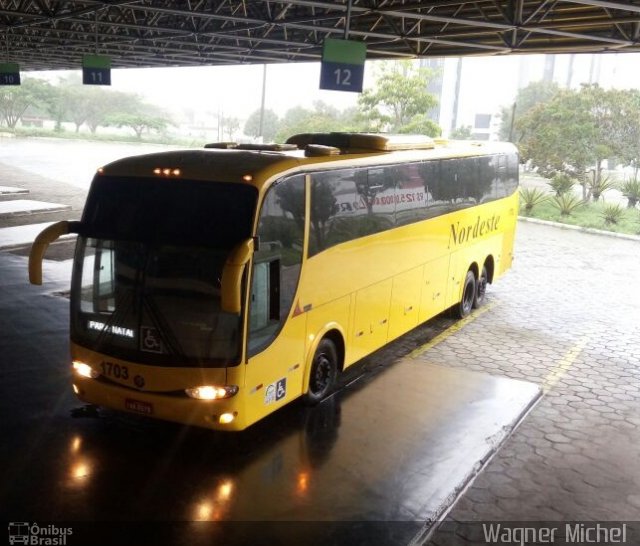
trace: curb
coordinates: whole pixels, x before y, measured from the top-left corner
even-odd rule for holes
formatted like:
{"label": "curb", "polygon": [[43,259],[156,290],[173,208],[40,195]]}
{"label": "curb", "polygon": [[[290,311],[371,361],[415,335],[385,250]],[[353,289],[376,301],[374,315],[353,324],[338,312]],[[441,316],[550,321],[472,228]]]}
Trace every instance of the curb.
{"label": "curb", "polygon": [[518,216],[518,221],[555,227],[561,229],[579,231],[592,234],[640,242],[640,236],[596,229],[567,224],[545,220],[538,219],[520,216]]}

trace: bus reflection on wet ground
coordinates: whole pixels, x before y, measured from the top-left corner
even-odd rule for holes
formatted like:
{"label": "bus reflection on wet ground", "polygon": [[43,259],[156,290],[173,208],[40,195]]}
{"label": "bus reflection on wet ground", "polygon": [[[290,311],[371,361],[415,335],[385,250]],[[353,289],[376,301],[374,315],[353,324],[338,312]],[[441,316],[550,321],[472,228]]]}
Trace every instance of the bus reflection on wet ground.
{"label": "bus reflection on wet ground", "polygon": [[[243,543],[270,538],[276,543],[363,543],[375,536],[375,544],[407,544],[447,510],[458,493],[498,447],[540,394],[533,384],[471,372],[451,369],[407,358],[379,366],[357,365],[337,392],[313,409],[295,402],[241,433],[222,433],[170,424],[110,411],[75,412],[84,418],[71,418],[71,411],[79,406],[69,389],[67,335],[68,301],[46,295],[47,288],[18,296],[8,296],[13,281],[26,270],[19,257],[2,255],[0,288],[13,328],[23,328],[20,337],[3,336],[5,389],[0,457],[0,502],[8,521],[95,522],[93,532],[104,537],[121,522],[147,522],[148,528],[163,529],[161,539],[192,544],[205,543]],[[167,522],[182,522],[174,537],[167,528]],[[195,522],[232,522],[205,525]]]}

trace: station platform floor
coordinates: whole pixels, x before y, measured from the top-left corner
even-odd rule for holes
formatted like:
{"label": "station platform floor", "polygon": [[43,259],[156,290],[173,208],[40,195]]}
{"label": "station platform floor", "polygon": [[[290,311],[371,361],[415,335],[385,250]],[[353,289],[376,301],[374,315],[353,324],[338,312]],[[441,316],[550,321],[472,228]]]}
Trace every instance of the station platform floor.
{"label": "station platform floor", "polygon": [[[0,344],[3,348],[2,445],[0,449],[0,501],[8,521],[64,521],[69,522],[150,521],[160,517],[166,521],[264,522],[253,526],[253,533],[289,542],[349,544],[354,540],[401,546],[424,537],[539,399],[542,390],[530,382],[440,366],[410,356],[371,366],[367,360],[347,371],[338,392],[313,409],[295,403],[241,434],[225,434],[157,422],[104,410],[99,417],[74,419],[72,411],[83,406],[71,395],[67,341],[68,300],[59,294],[69,287],[70,261],[48,262],[45,271],[48,282],[42,287],[25,286],[26,258],[0,252]],[[240,544],[257,539],[243,526]],[[306,527],[290,522],[316,522]],[[265,531],[266,522],[280,524]]]}
{"label": "station platform floor", "polygon": [[[640,263],[640,242],[583,233],[519,222],[514,268],[489,289],[487,305],[466,321],[456,322],[443,314],[361,362],[353,384],[345,383],[345,390],[314,419],[295,405],[281,415],[283,424],[259,426],[255,442],[270,446],[274,454],[253,459],[256,473],[265,484],[288,460],[276,455],[278,442],[308,451],[307,435],[330,438],[333,430],[344,430],[352,408],[389,378],[403,379],[402,369],[459,371],[466,377],[496,379],[495,385],[534,385],[542,394],[513,431],[514,421],[499,436],[491,457],[475,462],[468,483],[449,497],[439,497],[434,486],[420,489],[419,472],[403,472],[404,457],[411,459],[414,437],[393,450],[393,439],[375,444],[365,438],[377,431],[373,425],[354,447],[361,454],[368,447],[382,450],[396,491],[422,491],[418,497],[447,498],[438,508],[437,525],[422,520],[428,512],[395,511],[401,519],[378,520],[385,497],[389,507],[405,506],[402,499],[373,478],[375,468],[354,469],[350,451],[343,466],[320,471],[344,480],[348,470],[356,473],[352,480],[376,501],[360,505],[361,513],[372,515],[368,527],[355,518],[340,530],[354,543],[382,544],[378,537],[388,537],[390,543],[428,544],[432,546],[487,544],[476,532],[481,523],[552,525],[568,522],[627,522],[631,525],[625,544],[640,545],[640,489],[640,292],[637,288]],[[68,506],[81,506],[86,520],[100,522],[121,501],[121,521],[136,521],[159,489],[141,487],[142,477],[152,470],[158,477],[176,464],[195,465],[184,491],[206,490],[197,506],[176,496],[170,509],[185,514],[173,536],[168,528],[154,525],[181,544],[185,524],[225,518],[215,500],[230,495],[229,482],[220,481],[220,472],[203,470],[224,446],[245,462],[252,458],[247,446],[208,440],[207,431],[184,431],[171,425],[158,425],[108,412],[99,419],[70,419],[68,410],[77,405],[69,389],[67,350],[66,300],[53,293],[68,285],[68,261],[47,261],[44,273],[49,283],[40,289],[27,285],[23,247],[0,251],[0,370],[3,392],[0,454],[4,474],[0,482],[0,507],[25,506],[29,497],[54,519],[61,519]],[[73,204],[72,219],[80,213],[82,195],[67,199],[67,189],[46,181],[32,185],[29,199]],[[309,538],[308,532],[326,538],[330,526],[310,511],[309,519],[293,530]],[[92,474],[111,492],[98,503],[86,505]],[[421,435],[432,426],[427,416],[410,413],[395,425],[417,419],[410,435]],[[190,527],[192,543],[211,543],[211,527]],[[39,456],[55,474],[40,484],[37,464],[21,464]],[[166,450],[152,468],[145,457],[148,436],[150,445]],[[312,488],[311,473],[291,475],[293,488]],[[20,492],[7,487],[25,476],[25,493],[18,505]],[[468,407],[463,404],[457,410],[450,407],[445,416],[455,422]],[[61,219],[56,214],[33,215],[33,223]],[[435,383],[433,396],[446,398],[452,391]],[[0,228],[26,224],[24,217],[0,222]],[[156,522],[171,521],[160,511],[143,515]],[[346,440],[341,433],[327,442],[337,449]],[[455,448],[437,454],[443,461],[456,456]],[[4,179],[2,184],[23,187],[22,180]],[[91,532],[108,532],[109,528],[95,523]],[[129,446],[123,450],[110,450],[111,437],[116,445]],[[23,312],[36,302],[37,315]],[[300,497],[301,510],[313,507]],[[36,501],[40,490],[50,502]],[[494,396],[509,396],[510,387]],[[58,253],[61,260],[68,258],[68,251]],[[310,456],[324,460],[322,451]],[[71,468],[74,455],[81,459]],[[129,495],[123,502],[120,489]]]}

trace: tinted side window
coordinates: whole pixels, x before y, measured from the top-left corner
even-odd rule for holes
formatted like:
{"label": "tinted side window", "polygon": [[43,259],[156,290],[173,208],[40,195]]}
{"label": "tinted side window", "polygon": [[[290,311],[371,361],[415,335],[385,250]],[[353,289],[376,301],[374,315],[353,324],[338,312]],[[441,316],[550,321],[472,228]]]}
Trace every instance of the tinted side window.
{"label": "tinted side window", "polygon": [[304,176],[298,175],[281,181],[271,188],[263,201],[257,234],[259,238],[259,250],[254,253],[249,323],[249,351],[252,353],[269,343],[276,335],[291,309],[298,283],[302,259],[304,235],[305,211],[305,191]]}
{"label": "tinted side window", "polygon": [[394,224],[395,203],[394,174],[386,168],[343,169],[311,174],[311,205],[309,255],[312,256],[332,246],[391,228]]}
{"label": "tinted side window", "polygon": [[360,202],[366,206],[362,210],[367,213],[360,215],[356,223],[353,227],[353,233],[356,238],[380,232],[394,227],[395,207],[395,186],[398,166],[384,166],[379,167],[364,168],[356,170],[357,190]]}
{"label": "tinted side window", "polygon": [[397,166],[396,199],[396,225],[404,225],[423,220],[429,217],[428,198],[429,184],[436,179],[438,162],[414,163]]}
{"label": "tinted side window", "polygon": [[456,197],[456,209],[466,208],[475,204],[482,196],[482,190],[479,186],[478,166],[478,158],[465,158],[457,161],[458,187],[457,189],[459,193]]}
{"label": "tinted side window", "polygon": [[494,182],[497,178],[496,173],[496,167],[498,156],[483,156],[474,159],[476,167],[477,174],[474,185],[470,192],[470,194],[476,204],[494,200]]}
{"label": "tinted side window", "polygon": [[[354,169],[338,170],[312,174],[310,186],[310,217],[309,256],[313,256],[337,242],[330,243],[330,233],[339,216],[348,217],[361,215],[361,205],[357,196]],[[335,233],[332,240],[336,240]]]}
{"label": "tinted side window", "polygon": [[495,199],[507,197],[516,191],[518,183],[518,156],[515,154],[503,154],[494,158],[497,163],[497,176],[494,182],[494,190],[493,194]]}
{"label": "tinted side window", "polygon": [[518,155],[514,153],[515,154],[507,154],[507,179],[505,184],[506,194],[507,196],[512,194],[516,191],[518,187],[519,171],[519,160]]}

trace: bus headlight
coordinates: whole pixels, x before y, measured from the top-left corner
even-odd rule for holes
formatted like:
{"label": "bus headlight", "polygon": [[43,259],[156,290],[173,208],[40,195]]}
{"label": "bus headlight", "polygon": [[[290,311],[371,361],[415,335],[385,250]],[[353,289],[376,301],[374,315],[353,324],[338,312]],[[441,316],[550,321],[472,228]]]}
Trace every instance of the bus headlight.
{"label": "bus headlight", "polygon": [[236,415],[235,411],[234,413],[223,413],[223,414],[219,416],[218,420],[220,424],[229,424],[235,420]]}
{"label": "bus headlight", "polygon": [[219,386],[206,385],[185,389],[185,392],[189,397],[201,400],[215,400],[233,397],[238,391],[238,387],[234,385]]}
{"label": "bus headlight", "polygon": [[83,362],[74,360],[72,363],[72,367],[77,374],[82,377],[94,379],[100,376],[100,374],[87,364]]}

